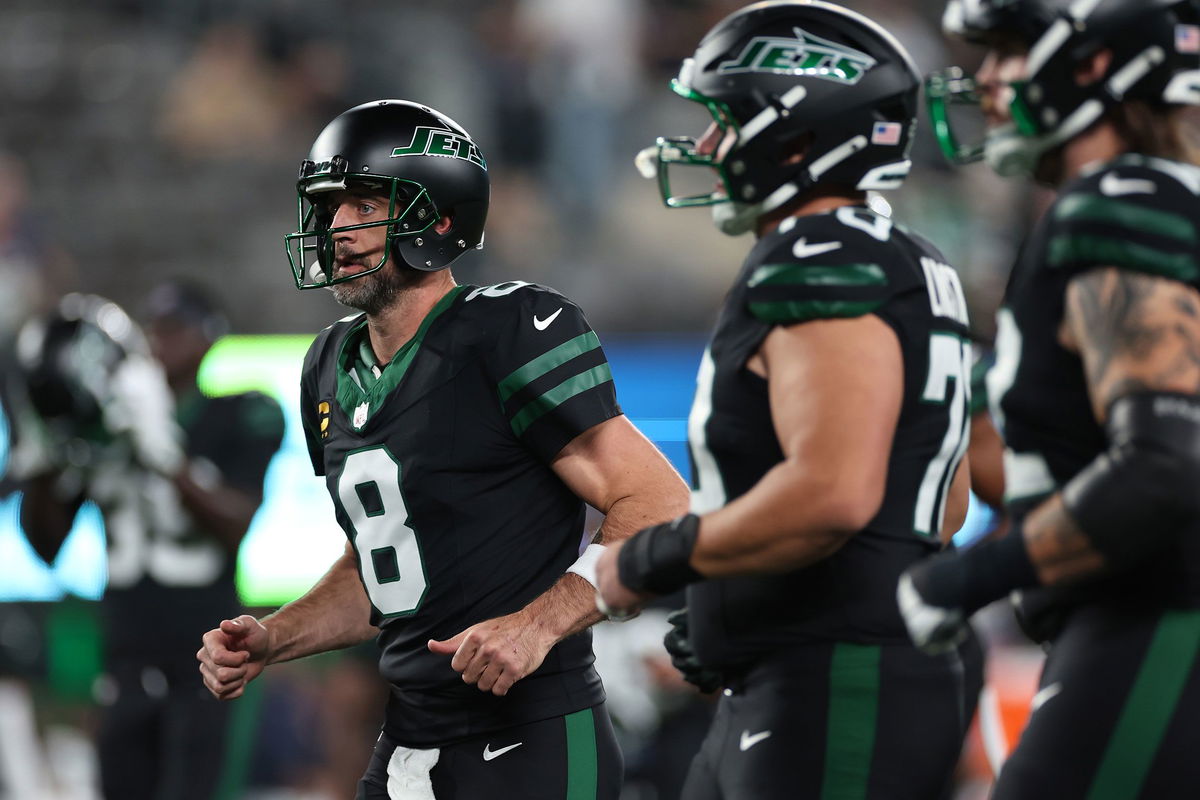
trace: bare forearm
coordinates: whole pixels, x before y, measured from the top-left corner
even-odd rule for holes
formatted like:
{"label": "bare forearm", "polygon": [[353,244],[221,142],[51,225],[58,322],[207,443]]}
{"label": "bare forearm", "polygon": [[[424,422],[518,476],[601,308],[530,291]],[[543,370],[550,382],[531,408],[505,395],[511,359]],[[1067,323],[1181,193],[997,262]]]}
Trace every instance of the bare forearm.
{"label": "bare forearm", "polygon": [[[860,509],[847,508],[832,479],[790,462],[784,462],[775,467],[749,492],[722,508],[703,516],[698,540],[690,564],[705,577],[721,577],[741,574],[786,572],[807,566],[834,554],[858,528],[857,518],[872,516]],[[863,506],[871,504],[871,499],[862,499]]]}
{"label": "bare forearm", "polygon": [[261,620],[270,635],[270,655],[267,663],[275,663],[351,646],[375,637],[380,631],[369,622],[370,604],[358,575],[354,554],[347,550],[308,593]]}
{"label": "bare forearm", "polygon": [[[596,588],[578,575],[568,572],[548,590],[527,606],[525,610],[532,624],[537,624],[556,642],[587,628],[605,618],[596,610]],[[625,497],[613,503],[594,540],[598,544],[608,545],[626,539],[643,528],[687,512],[687,493],[680,490],[681,483],[672,471],[657,491],[651,489],[639,494]]]}

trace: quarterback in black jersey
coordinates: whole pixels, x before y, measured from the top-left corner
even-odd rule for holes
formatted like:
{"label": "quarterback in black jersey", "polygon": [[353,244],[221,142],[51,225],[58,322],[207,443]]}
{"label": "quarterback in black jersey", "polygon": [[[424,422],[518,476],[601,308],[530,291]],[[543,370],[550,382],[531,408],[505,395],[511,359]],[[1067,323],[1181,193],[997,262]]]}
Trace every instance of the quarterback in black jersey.
{"label": "quarterback in black jersey", "polygon": [[[664,139],[639,158],[651,178],[657,173],[667,206],[712,204],[717,225],[726,233],[754,232],[757,240],[727,297],[700,368],[688,429],[694,481],[690,515],[642,531],[601,559],[601,606],[624,613],[652,594],[666,594],[688,584],[687,633],[667,637],[678,663],[700,683],[724,686],[714,723],[688,775],[684,798],[939,798],[952,789],[952,775],[981,683],[981,655],[972,641],[958,653],[930,658],[910,645],[894,601],[894,586],[904,569],[943,546],[943,534],[956,530],[964,517],[970,355],[965,304],[958,276],[931,244],[867,207],[867,190],[898,187],[906,175],[920,79],[903,47],[878,24],[828,3],[768,2],[749,6],[724,20],[705,36],[672,85],[677,93],[710,109],[715,121],[701,139]],[[713,171],[718,186],[705,197],[672,195],[671,167],[687,164]]]}
{"label": "quarterback in black jersey", "polygon": [[28,478],[20,519],[37,552],[51,564],[84,500],[95,502],[103,516],[108,543],[108,582],[101,604],[104,673],[94,692],[103,709],[97,743],[104,798],[211,800],[219,788],[237,790],[236,760],[224,761],[228,713],[195,684],[194,643],[216,616],[236,615],[241,610],[234,583],[238,548],[262,499],[264,477],[283,436],[283,415],[275,401],[257,391],[218,397],[203,396],[195,382],[202,359],[225,328],[224,319],[204,292],[184,282],[168,282],[151,290],[148,301],[146,336],[115,304],[96,297],[69,295],[51,313],[24,326],[18,349],[34,417],[21,427],[15,467]]}
{"label": "quarterback in black jersey", "polygon": [[[551,289],[515,280],[484,287],[458,286],[447,268],[459,255],[481,245],[489,195],[487,164],[472,138],[448,117],[420,104],[387,99],[355,107],[336,118],[318,137],[300,172],[301,226],[288,240],[298,286],[328,286],[341,303],[361,310],[320,332],[305,358],[301,381],[301,416],[315,472],[324,476],[347,541],[346,553],[308,594],[260,622],[248,616],[220,623],[199,654],[206,683],[217,697],[234,698],[268,664],[378,638],[381,672],[392,686],[384,728],[358,792],[360,798],[617,798],[621,766],[586,628],[601,618],[594,606],[594,560],[605,545],[686,508],[686,487],[661,454],[621,415],[605,353],[577,305]],[[581,554],[586,501],[607,515],[596,540]]]}
{"label": "quarterback in black jersey", "polygon": [[[962,554],[925,561],[902,579],[898,596],[913,639],[932,651],[953,641],[970,612],[1015,590],[1025,629],[1050,648],[1029,724],[997,780],[996,799],[1194,797],[1200,778],[1194,747],[1200,736],[1200,279],[1200,176],[1181,127],[1185,107],[1200,104],[1200,7],[1186,0],[1009,0],[952,0],[943,19],[947,32],[987,46],[988,54],[974,79],[956,68],[931,76],[932,111],[947,153],[960,161],[983,156],[1001,175],[1030,175],[1057,188],[1059,196],[1034,229],[1014,267],[998,317],[996,359],[987,380],[991,410],[1004,439],[1004,493],[1014,526],[1010,535]],[[948,102],[967,97],[981,101],[989,134],[980,148],[956,140],[944,110]]]}

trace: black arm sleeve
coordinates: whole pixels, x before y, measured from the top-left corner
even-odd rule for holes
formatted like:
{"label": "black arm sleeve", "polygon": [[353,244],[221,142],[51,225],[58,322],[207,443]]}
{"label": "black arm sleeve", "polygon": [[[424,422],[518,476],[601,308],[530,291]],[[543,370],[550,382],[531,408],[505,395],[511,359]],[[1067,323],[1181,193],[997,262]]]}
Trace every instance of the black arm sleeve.
{"label": "black arm sleeve", "polygon": [[1148,392],[1124,396],[1113,403],[1106,424],[1110,447],[1064,487],[1063,498],[1066,508],[1097,550],[1117,569],[1136,563],[1166,546],[1181,532],[1200,522],[1200,398],[1189,395]]}

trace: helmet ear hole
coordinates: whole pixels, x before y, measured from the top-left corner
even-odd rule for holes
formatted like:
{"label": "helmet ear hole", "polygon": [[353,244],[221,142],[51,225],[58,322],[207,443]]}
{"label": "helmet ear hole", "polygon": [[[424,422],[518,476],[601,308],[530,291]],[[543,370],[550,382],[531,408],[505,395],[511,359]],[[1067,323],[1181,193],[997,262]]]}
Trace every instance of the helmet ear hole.
{"label": "helmet ear hole", "polygon": [[797,164],[804,160],[815,139],[815,134],[811,131],[801,131],[787,135],[780,143],[780,164],[786,166]]}
{"label": "helmet ear hole", "polygon": [[453,217],[449,215],[443,215],[432,227],[433,232],[439,235],[445,235],[453,226]]}

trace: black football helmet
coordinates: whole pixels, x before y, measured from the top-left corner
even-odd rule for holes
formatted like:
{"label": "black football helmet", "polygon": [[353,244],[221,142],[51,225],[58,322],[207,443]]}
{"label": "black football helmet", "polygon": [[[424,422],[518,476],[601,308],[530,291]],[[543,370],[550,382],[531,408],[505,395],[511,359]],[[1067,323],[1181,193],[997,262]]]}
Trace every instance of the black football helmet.
{"label": "black football helmet", "polygon": [[109,397],[112,377],[121,363],[132,354],[149,357],[149,350],[145,336],[139,327],[119,305],[102,297],[85,294],[67,294],[48,314],[30,319],[21,327],[16,344],[17,360],[30,404],[44,422],[65,434],[89,439],[104,438],[103,409]]}
{"label": "black football helmet", "polygon": [[[707,107],[722,137],[713,154],[699,154],[694,137],[659,138],[655,146],[639,153],[638,167],[647,178],[657,176],[663,200],[670,208],[712,204],[719,229],[734,235],[750,230],[759,216],[781,206],[818,183],[864,190],[898,188],[912,167],[908,155],[916,123],[918,96],[921,80],[908,53],[894,37],[868,18],[830,3],[772,0],[751,5],[725,18],[707,33],[670,85],[677,94]],[[719,176],[719,187],[706,194],[679,197],[672,193],[669,171],[674,164],[711,169]],[[795,163],[783,163],[803,146],[805,155]]]}
{"label": "black football helmet", "polygon": [[[959,164],[983,158],[1000,174],[1008,176],[1034,173],[1041,156],[1088,129],[1109,110],[1127,99],[1138,98],[1157,104],[1200,104],[1200,14],[1196,0],[949,0],[942,22],[946,34],[989,46],[1009,41],[1028,47],[1026,78],[1012,84],[1011,124],[989,131],[983,144],[963,144],[950,121],[950,104],[979,102],[975,81],[958,67],[932,74],[927,81],[927,96],[935,133],[947,158]],[[1112,60],[1103,78],[1082,87],[1075,81],[1076,68],[1102,49],[1111,50]]]}
{"label": "black football helmet", "polygon": [[[338,116],[321,132],[301,166],[298,183],[298,230],[284,238],[298,289],[319,288],[381,270],[390,257],[414,269],[433,272],[447,267],[466,250],[481,247],[490,194],[486,160],[467,132],[450,118],[427,106],[401,100],[380,100],[359,105]],[[316,200],[320,193],[347,188],[352,182],[367,186],[390,198],[387,220],[356,226],[352,229],[387,225],[388,245],[378,265],[346,278],[333,279],[333,234],[353,228],[331,228],[332,218]],[[443,216],[452,216],[454,222],[445,234],[434,233],[432,226]]]}

